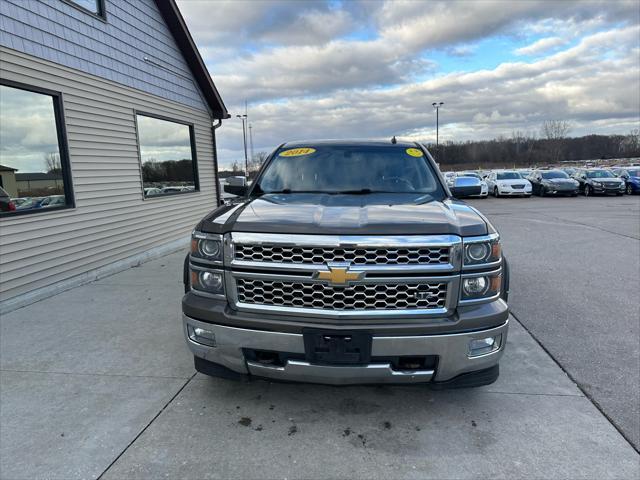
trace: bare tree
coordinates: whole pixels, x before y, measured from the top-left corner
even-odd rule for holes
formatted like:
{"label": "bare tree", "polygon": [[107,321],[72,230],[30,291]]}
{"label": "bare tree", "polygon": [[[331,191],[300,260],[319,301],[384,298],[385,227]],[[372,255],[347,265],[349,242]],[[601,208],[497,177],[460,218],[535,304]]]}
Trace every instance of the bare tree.
{"label": "bare tree", "polygon": [[560,158],[561,153],[564,149],[564,141],[571,129],[571,126],[569,122],[564,120],[546,120],[541,127],[541,137],[546,139],[551,161],[556,163]]}
{"label": "bare tree", "polygon": [[55,152],[50,152],[45,154],[44,158],[46,171],[48,173],[59,174],[62,172],[59,153]]}
{"label": "bare tree", "polygon": [[571,125],[570,122],[563,120],[548,120],[543,123],[541,130],[541,137],[545,138],[548,140],[557,140],[566,138],[571,129]]}
{"label": "bare tree", "polygon": [[632,156],[636,155],[640,147],[640,129],[632,129],[629,134],[624,137],[623,144],[623,148],[624,152]]}

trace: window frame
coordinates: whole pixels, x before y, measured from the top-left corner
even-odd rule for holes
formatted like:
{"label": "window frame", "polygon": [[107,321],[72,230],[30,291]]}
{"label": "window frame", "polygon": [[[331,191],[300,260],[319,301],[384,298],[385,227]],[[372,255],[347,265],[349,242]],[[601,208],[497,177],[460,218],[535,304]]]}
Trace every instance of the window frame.
{"label": "window frame", "polygon": [[[200,193],[200,188],[198,164],[198,160],[196,148],[195,132],[194,123],[181,120],[145,111],[134,109],[133,111],[135,130],[140,176],[141,193],[143,201],[160,199],[180,195]],[[161,195],[145,196],[144,191],[144,180],[142,166],[143,166],[138,122],[138,115],[187,126],[189,129],[190,143],[192,159],[192,164],[194,176],[194,190],[190,191],[167,193]]]}
{"label": "window frame", "polygon": [[0,85],[49,96],[53,99],[53,107],[61,169],[65,200],[65,205],[60,207],[55,207],[44,209],[38,209],[18,210],[11,212],[0,212],[0,217],[5,218],[11,218],[16,216],[36,214],[43,214],[76,208],[75,197],[73,190],[73,185],[66,127],[64,119],[64,112],[63,93],[45,88],[27,84],[3,78],[0,78]]}
{"label": "window frame", "polygon": [[106,23],[107,21],[106,0],[95,0],[98,7],[98,12],[94,12],[81,5],[77,3],[73,0],[60,0],[70,6],[86,14],[90,15],[95,18]]}

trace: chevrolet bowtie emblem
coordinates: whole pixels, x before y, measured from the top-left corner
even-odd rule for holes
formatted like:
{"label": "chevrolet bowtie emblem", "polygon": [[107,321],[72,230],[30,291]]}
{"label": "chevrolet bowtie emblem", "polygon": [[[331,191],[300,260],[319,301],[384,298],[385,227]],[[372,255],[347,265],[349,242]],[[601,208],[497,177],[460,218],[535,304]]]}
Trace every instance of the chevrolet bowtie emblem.
{"label": "chevrolet bowtie emblem", "polygon": [[352,281],[360,280],[364,275],[364,271],[349,271],[349,265],[334,265],[328,264],[329,271],[319,271],[314,274],[314,278],[326,281],[332,285],[345,285]]}

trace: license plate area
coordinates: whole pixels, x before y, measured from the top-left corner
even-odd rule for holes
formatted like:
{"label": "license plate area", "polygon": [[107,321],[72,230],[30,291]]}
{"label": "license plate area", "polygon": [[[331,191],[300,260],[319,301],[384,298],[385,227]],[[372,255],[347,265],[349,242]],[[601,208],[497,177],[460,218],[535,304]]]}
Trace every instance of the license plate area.
{"label": "license plate area", "polygon": [[371,357],[372,334],[368,332],[361,332],[357,331],[349,332],[331,330],[309,329],[303,329],[303,336],[306,361],[316,364],[341,365],[351,365],[366,364],[370,363]]}

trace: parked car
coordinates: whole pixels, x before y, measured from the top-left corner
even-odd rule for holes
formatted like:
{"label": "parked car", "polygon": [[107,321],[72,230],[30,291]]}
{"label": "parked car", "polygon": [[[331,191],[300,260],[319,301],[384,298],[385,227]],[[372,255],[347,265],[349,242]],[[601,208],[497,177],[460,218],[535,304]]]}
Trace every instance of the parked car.
{"label": "parked car", "polygon": [[454,180],[456,176],[455,172],[445,172],[443,175],[444,178],[448,186],[452,186],[454,182]]}
{"label": "parked car", "polygon": [[625,181],[626,189],[625,187],[626,193],[630,195],[636,193],[640,193],[640,168],[636,167],[630,167],[626,168],[615,168],[612,170],[615,175]]}
{"label": "parked car", "polygon": [[16,209],[19,210],[25,210],[32,209],[36,203],[41,200],[39,197],[21,197],[23,198],[16,199]]}
{"label": "parked car", "polygon": [[162,194],[162,189],[154,187],[146,187],[148,188],[144,188],[144,193],[145,197],[150,196],[158,195]]}
{"label": "parked car", "polygon": [[509,171],[506,170],[502,171],[492,171],[487,178],[488,190],[497,198],[501,196],[531,196],[532,190],[532,184],[526,179],[522,178],[519,172],[515,171]]}
{"label": "parked car", "polygon": [[11,199],[7,192],[0,186],[0,212],[11,212],[16,210],[16,205]]}
{"label": "parked car", "polygon": [[457,177],[451,190],[437,173],[436,162],[421,144],[405,142],[371,142],[321,141],[285,143],[270,155],[251,187],[243,176],[229,179],[224,189],[238,199],[207,214],[193,232],[190,253],[185,259],[183,310],[183,332],[198,372],[235,379],[251,376],[275,380],[333,384],[415,383],[470,387],[494,383],[499,373],[498,362],[507,342],[508,316],[508,266],[501,252],[499,233],[483,215],[454,197],[481,193],[478,178]]}
{"label": "parked car", "polygon": [[572,179],[562,170],[552,169],[547,170],[543,169],[537,169],[530,175],[528,179],[531,183],[532,187],[532,193],[539,196],[552,195],[564,195],[577,196],[578,192],[579,184],[576,180]]}
{"label": "parked car", "polygon": [[188,188],[190,187],[176,186],[168,186],[170,187],[165,187],[161,189],[161,194],[172,193],[184,192],[193,191]]}
{"label": "parked car", "polygon": [[38,204],[37,208],[52,208],[64,206],[66,205],[66,200],[64,195],[51,195],[53,196],[48,196],[41,199]]}
{"label": "parked car", "polygon": [[559,169],[565,172],[565,173],[571,177],[576,173],[577,169],[578,168],[570,167],[564,167]]}
{"label": "parked car", "polygon": [[481,183],[481,190],[480,194],[474,195],[471,197],[482,198],[487,198],[489,190],[488,189],[488,185],[486,181],[481,177],[480,173],[473,171],[464,171],[462,172],[457,172],[455,177],[471,177],[479,179]]}
{"label": "parked car", "polygon": [[579,189],[586,197],[594,194],[610,194],[623,195],[626,189],[626,185],[625,181],[615,176],[613,172],[609,170],[601,168],[591,168],[587,169],[578,169],[574,175],[574,179],[579,182]]}

